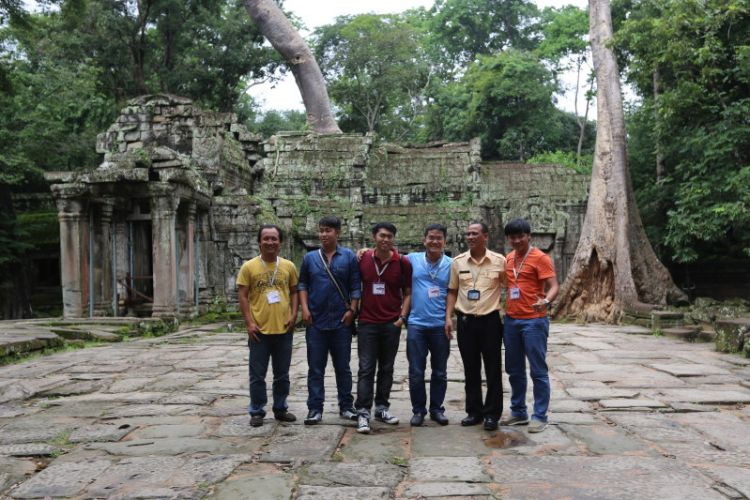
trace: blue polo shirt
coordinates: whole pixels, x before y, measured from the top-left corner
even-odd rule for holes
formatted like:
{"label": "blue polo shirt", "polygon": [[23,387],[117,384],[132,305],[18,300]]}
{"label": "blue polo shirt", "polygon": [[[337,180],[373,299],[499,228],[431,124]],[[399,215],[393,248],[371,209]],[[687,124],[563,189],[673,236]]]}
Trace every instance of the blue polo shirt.
{"label": "blue polo shirt", "polygon": [[328,275],[321,260],[318,250],[311,251],[305,255],[302,264],[297,289],[308,291],[308,306],[313,318],[313,324],[317,329],[328,330],[337,329],[342,326],[341,319],[349,307],[351,298],[357,299],[361,298],[361,282],[359,264],[353,251],[337,245],[336,251],[331,260],[329,266],[347,300],[346,306],[340,296],[336,287]]}
{"label": "blue polo shirt", "polygon": [[[452,259],[445,255],[434,265],[427,259],[424,252],[407,254],[412,266],[412,284],[411,307],[408,321],[410,325],[426,327],[442,327],[445,323],[445,318],[447,294]],[[437,286],[440,290],[439,296],[430,298],[428,293],[431,286]]]}

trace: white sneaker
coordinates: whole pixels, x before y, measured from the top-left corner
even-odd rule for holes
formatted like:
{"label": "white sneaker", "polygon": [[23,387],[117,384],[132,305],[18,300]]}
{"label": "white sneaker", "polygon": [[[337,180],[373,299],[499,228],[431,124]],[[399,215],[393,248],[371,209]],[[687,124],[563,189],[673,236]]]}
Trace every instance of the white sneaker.
{"label": "white sneaker", "polygon": [[533,433],[538,433],[544,431],[547,427],[547,422],[543,422],[539,420],[533,419],[532,419],[530,424],[528,426],[528,432]]}
{"label": "white sneaker", "polygon": [[375,418],[380,421],[384,422],[388,424],[394,425],[399,423],[399,419],[391,414],[386,410],[375,410]]}
{"label": "white sneaker", "polygon": [[359,415],[358,417],[358,421],[357,432],[363,434],[370,434],[369,418],[363,415]]}

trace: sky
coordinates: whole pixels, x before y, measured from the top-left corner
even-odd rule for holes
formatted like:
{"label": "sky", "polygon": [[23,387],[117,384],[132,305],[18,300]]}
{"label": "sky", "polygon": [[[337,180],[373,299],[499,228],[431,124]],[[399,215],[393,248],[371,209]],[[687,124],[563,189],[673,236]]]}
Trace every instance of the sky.
{"label": "sky", "polygon": [[[284,0],[284,9],[295,13],[309,30],[328,24],[332,24],[337,16],[367,13],[373,12],[377,14],[396,13],[422,6],[429,9],[433,4],[434,0],[379,0],[375,3],[370,0],[326,0],[322,3],[309,0]],[[305,110],[299,92],[292,76],[288,74],[284,80],[273,85],[267,83],[255,86],[250,89],[250,94],[260,103],[263,110],[271,109],[284,110],[288,109]],[[583,8],[587,6],[587,0],[567,0],[563,2],[551,0],[536,0],[536,4],[541,8],[551,6],[560,7],[566,4],[571,4]],[[572,96],[573,92],[569,92],[569,96],[558,96],[558,106],[572,112],[574,107]],[[575,85],[575,74],[567,75],[562,79],[569,85]],[[303,31],[301,36],[306,37],[309,33]],[[590,110],[589,117],[593,116]]]}

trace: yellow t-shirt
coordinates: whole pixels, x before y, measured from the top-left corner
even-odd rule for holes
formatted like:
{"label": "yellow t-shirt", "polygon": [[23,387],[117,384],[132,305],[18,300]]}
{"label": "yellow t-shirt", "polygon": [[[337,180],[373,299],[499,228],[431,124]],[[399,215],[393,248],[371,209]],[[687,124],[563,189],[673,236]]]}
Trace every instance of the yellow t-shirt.
{"label": "yellow t-shirt", "polygon": [[[286,333],[285,323],[291,313],[290,287],[296,287],[299,277],[296,267],[291,261],[281,258],[277,259],[279,268],[274,279],[275,263],[265,262],[265,267],[259,256],[244,263],[237,277],[237,284],[249,287],[248,295],[251,312],[254,320],[264,334],[281,334]],[[279,298],[278,302],[269,301],[268,294],[274,291],[278,292]],[[271,279],[275,280],[271,286]]]}

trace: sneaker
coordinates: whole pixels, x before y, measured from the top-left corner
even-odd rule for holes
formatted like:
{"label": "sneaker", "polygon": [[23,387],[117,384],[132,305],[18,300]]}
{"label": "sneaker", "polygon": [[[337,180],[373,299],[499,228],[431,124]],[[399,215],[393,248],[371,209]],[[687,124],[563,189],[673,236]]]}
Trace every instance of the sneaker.
{"label": "sneaker", "polygon": [[399,423],[399,419],[391,414],[386,410],[375,410],[375,418],[378,420],[388,424],[394,425]]}
{"label": "sneaker", "polygon": [[359,415],[358,417],[358,421],[357,432],[363,434],[370,434],[369,418],[363,415]]}
{"label": "sneaker", "polygon": [[318,423],[322,420],[322,412],[321,412],[314,410],[310,410],[307,416],[304,420],[304,424],[307,425],[314,425]]}
{"label": "sneaker", "polygon": [[356,409],[352,408],[344,410],[340,410],[340,417],[350,420],[356,421],[358,415]]}
{"label": "sneaker", "polygon": [[281,421],[284,422],[293,422],[297,420],[296,416],[285,410],[281,411],[278,411],[274,412],[274,416],[275,420]]}
{"label": "sneaker", "polygon": [[263,425],[263,421],[264,419],[263,415],[255,414],[257,415],[251,415],[250,421],[250,425],[254,427],[258,427]]}
{"label": "sneaker", "polygon": [[500,425],[505,426],[524,425],[529,424],[529,417],[523,418],[511,415],[508,419],[501,420]]}
{"label": "sneaker", "polygon": [[533,419],[529,425],[528,428],[528,432],[531,433],[538,433],[544,431],[547,427],[547,422],[543,422],[539,420]]}

